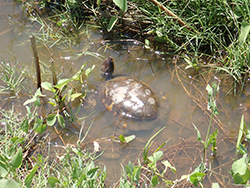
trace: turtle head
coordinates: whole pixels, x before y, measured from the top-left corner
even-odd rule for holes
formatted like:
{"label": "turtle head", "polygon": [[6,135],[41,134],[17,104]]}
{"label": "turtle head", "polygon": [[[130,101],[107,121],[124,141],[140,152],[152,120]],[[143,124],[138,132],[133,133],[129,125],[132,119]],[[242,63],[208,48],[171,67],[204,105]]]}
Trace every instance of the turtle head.
{"label": "turtle head", "polygon": [[111,78],[112,75],[114,71],[114,61],[112,57],[111,56],[108,58],[101,64],[100,73],[101,78],[103,78],[107,79]]}

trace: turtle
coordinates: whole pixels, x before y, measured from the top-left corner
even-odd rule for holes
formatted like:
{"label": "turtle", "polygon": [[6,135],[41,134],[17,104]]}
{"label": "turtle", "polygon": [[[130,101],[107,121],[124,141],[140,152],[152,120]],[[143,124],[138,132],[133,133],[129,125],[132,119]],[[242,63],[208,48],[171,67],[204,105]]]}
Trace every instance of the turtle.
{"label": "turtle", "polygon": [[155,119],[158,115],[158,101],[156,95],[152,89],[145,83],[135,78],[126,76],[113,76],[114,68],[114,60],[112,57],[108,57],[101,65],[100,70],[100,77],[106,80],[103,83],[99,85],[98,89],[100,101],[107,111],[111,112],[114,116],[118,116],[129,119],[140,120],[150,120]]}

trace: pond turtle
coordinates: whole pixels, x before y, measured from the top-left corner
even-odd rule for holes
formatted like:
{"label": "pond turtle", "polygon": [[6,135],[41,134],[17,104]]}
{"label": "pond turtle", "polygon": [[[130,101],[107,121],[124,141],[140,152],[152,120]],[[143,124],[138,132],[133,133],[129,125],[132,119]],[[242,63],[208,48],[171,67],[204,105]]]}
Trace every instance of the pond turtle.
{"label": "pond turtle", "polygon": [[108,57],[102,64],[100,70],[100,76],[106,80],[98,88],[100,101],[106,109],[106,110],[110,112],[114,115],[117,115],[126,118],[141,120],[147,120],[156,118],[158,114],[158,103],[157,98],[155,94],[151,88],[143,82],[135,78],[124,76],[112,76],[114,69],[114,61],[112,57]]}

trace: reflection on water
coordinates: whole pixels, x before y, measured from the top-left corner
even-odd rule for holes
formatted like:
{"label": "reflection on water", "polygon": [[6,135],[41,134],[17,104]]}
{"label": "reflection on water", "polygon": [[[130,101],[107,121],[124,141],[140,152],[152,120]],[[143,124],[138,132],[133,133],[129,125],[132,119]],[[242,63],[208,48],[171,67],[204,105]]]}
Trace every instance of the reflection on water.
{"label": "reflection on water", "polygon": [[[196,133],[192,125],[193,122],[204,136],[206,132],[210,116],[205,113],[206,109],[206,92],[205,88],[207,84],[217,80],[213,77],[214,73],[201,76],[193,77],[188,75],[196,75],[189,72],[178,72],[178,66],[182,66],[182,62],[179,58],[177,65],[173,63],[174,57],[164,56],[149,50],[144,49],[142,45],[133,41],[125,43],[103,43],[101,36],[97,31],[90,31],[87,37],[82,33],[82,42],[73,48],[69,49],[52,48],[52,57],[46,47],[41,44],[37,45],[42,69],[42,81],[51,81],[50,63],[49,62],[50,58],[55,59],[57,74],[59,79],[72,77],[81,67],[85,61],[88,67],[96,64],[96,68],[90,76],[86,90],[90,91],[79,113],[79,117],[88,116],[81,122],[68,123],[65,129],[60,130],[61,134],[67,143],[75,144],[82,125],[86,130],[90,124],[93,123],[90,131],[87,137],[86,142],[98,141],[101,148],[106,150],[99,159],[99,163],[107,166],[108,176],[109,183],[114,183],[120,176],[120,163],[126,165],[129,160],[133,161],[143,149],[150,137],[163,127],[166,127],[157,138],[157,143],[161,144],[167,140],[169,140],[165,147],[178,144],[184,140],[196,140]],[[96,89],[102,82],[98,74],[98,69],[103,60],[110,56],[114,57],[115,64],[115,74],[120,75],[125,75],[137,78],[148,84],[156,93],[160,104],[159,111],[159,115],[155,120],[149,121],[139,121],[127,120],[112,116],[110,113],[106,112],[96,99]],[[6,60],[10,59],[13,64],[15,58],[19,61],[19,67],[28,67],[28,80],[26,80],[27,90],[34,93],[36,84],[32,53],[29,42],[28,36],[33,32],[37,30],[37,26],[33,25],[28,21],[19,4],[11,1],[1,1],[0,9],[0,54]],[[236,132],[239,123],[241,115],[244,111],[240,109],[240,104],[249,104],[249,94],[246,93],[242,98],[226,94],[230,88],[222,83],[221,85],[222,91],[218,100],[219,113],[217,122],[214,122],[214,127],[219,127],[219,139],[227,140],[229,131],[231,133]],[[123,146],[111,140],[121,134],[128,135],[136,134],[136,139],[127,145]],[[27,91],[26,95],[20,96],[12,102],[20,104],[17,109],[21,113],[26,113],[22,106],[23,102],[29,98]],[[89,55],[79,55],[87,51],[94,53],[99,58]],[[221,146],[220,150],[224,155],[228,155],[226,147]],[[52,143],[62,144],[58,137],[52,139]],[[179,175],[188,173],[180,170]],[[184,81],[180,85],[180,79]],[[11,54],[15,55],[12,59]]]}

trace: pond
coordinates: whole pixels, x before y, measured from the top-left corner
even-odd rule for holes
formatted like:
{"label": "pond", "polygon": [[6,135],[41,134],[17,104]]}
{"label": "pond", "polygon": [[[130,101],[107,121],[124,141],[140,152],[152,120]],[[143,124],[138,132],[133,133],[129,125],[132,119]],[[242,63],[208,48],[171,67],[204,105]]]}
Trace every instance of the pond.
{"label": "pond", "polygon": [[[37,44],[41,67],[42,81],[51,82],[50,58],[54,58],[58,79],[70,78],[80,69],[84,62],[87,62],[87,67],[96,66],[89,78],[85,90],[89,92],[81,108],[78,117],[87,117],[80,122],[67,123],[65,129],[59,129],[60,135],[66,144],[76,144],[81,127],[84,126],[85,131],[92,124],[85,143],[97,142],[100,146],[100,150],[105,150],[98,160],[98,164],[107,167],[108,176],[107,181],[110,186],[119,180],[121,172],[121,164],[127,165],[129,161],[135,162],[137,157],[142,158],[141,154],[145,145],[150,138],[163,127],[166,127],[156,138],[155,148],[168,140],[163,149],[167,153],[170,149],[172,153],[167,155],[177,158],[170,161],[177,169],[177,175],[169,174],[169,179],[173,180],[191,172],[200,162],[199,150],[200,146],[196,141],[197,135],[193,125],[194,123],[201,133],[203,140],[205,138],[210,116],[207,110],[207,96],[206,85],[221,80],[219,97],[216,101],[220,112],[214,119],[212,129],[218,128],[219,132],[218,139],[218,157],[213,164],[213,169],[221,170],[222,174],[232,182],[228,172],[231,168],[232,160],[236,158],[235,153],[235,143],[238,133],[238,127],[243,113],[247,123],[249,119],[248,109],[249,105],[249,89],[245,89],[241,95],[233,93],[233,80],[225,77],[224,73],[207,70],[203,75],[191,69],[185,69],[186,64],[182,57],[162,55],[160,52],[144,48],[142,44],[136,40],[118,41],[104,41],[99,30],[93,29],[87,33],[83,31],[79,38],[80,43],[70,48],[54,47],[50,48],[41,43]],[[128,76],[136,78],[146,83],[155,91],[160,105],[158,118],[148,121],[138,121],[122,119],[113,116],[102,107],[96,99],[97,87],[103,83],[99,76],[99,66],[109,56],[113,56],[115,63],[115,74]],[[40,26],[34,22],[30,22],[26,14],[18,2],[0,0],[0,53],[3,59],[13,65],[18,61],[18,67],[27,72],[27,79],[23,83],[25,87],[15,98],[6,100],[7,95],[1,95],[1,107],[7,109],[15,104],[15,110],[21,114],[25,114],[26,110],[22,105],[36,90],[35,68],[32,50],[30,46],[29,35],[38,31]],[[135,135],[135,139],[128,144],[122,145],[115,141],[122,133],[124,136]],[[62,139],[54,135],[50,139],[51,149],[63,145]],[[46,106],[47,114],[51,108]],[[183,149],[177,152],[176,148]],[[77,111],[77,107],[72,110]]]}

